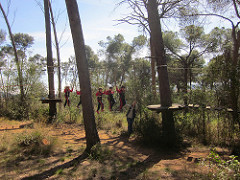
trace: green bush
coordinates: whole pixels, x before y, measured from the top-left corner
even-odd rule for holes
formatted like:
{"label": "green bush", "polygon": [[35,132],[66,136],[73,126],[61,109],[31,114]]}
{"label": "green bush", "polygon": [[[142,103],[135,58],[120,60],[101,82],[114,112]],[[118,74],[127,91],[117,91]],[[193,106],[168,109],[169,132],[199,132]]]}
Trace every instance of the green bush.
{"label": "green bush", "polygon": [[30,113],[30,118],[38,121],[39,122],[44,122],[46,123],[49,117],[49,107],[45,106],[40,106],[37,108],[33,108],[31,112]]}
{"label": "green bush", "polygon": [[48,155],[52,153],[56,145],[56,139],[51,137],[51,136],[44,134],[42,132],[35,130],[37,131],[31,132],[24,132],[16,135],[14,144],[16,145],[12,152],[21,152],[25,155]]}
{"label": "green bush", "polygon": [[209,155],[207,159],[203,162],[204,164],[209,166],[213,169],[209,174],[209,175],[211,178],[212,179],[240,179],[240,163],[237,159],[237,156],[230,156],[229,155],[228,160],[224,160],[215,150],[212,150]]}
{"label": "green bush", "polygon": [[163,139],[162,138],[162,126],[159,120],[159,115],[156,114],[151,112],[150,110],[144,109],[143,112],[143,116],[139,118],[136,118],[135,122],[134,123],[134,129],[137,135],[138,134],[140,136],[140,140],[144,143],[150,145],[156,145],[160,143]]}

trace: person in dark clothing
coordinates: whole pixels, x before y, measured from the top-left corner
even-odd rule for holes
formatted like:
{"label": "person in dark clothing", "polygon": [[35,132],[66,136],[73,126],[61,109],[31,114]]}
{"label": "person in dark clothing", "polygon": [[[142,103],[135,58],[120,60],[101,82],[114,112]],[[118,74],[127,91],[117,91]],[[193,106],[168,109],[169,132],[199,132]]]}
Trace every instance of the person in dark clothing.
{"label": "person in dark clothing", "polygon": [[128,124],[128,131],[129,135],[132,134],[133,130],[132,131],[132,127],[134,120],[134,119],[136,115],[136,101],[134,101],[131,106],[130,106],[126,115]]}
{"label": "person in dark clothing", "polygon": [[104,110],[104,105],[102,101],[102,95],[106,93],[101,91],[104,89],[100,88],[99,88],[98,92],[96,94],[98,103],[98,107],[96,112],[99,114],[100,106],[101,108],[102,113]]}
{"label": "person in dark clothing", "polygon": [[73,87],[71,90],[69,86],[66,86],[64,90],[65,98],[64,108],[66,105],[66,103],[69,107],[70,105],[70,99],[69,101],[70,92],[74,91],[73,90]]}
{"label": "person in dark clothing", "polygon": [[113,87],[109,87],[109,90],[106,91],[105,94],[108,95],[109,109],[111,112],[112,110],[112,108],[115,103],[115,98],[114,100],[113,93],[114,95]]}
{"label": "person in dark clothing", "polygon": [[126,104],[125,95],[125,86],[121,86],[121,89],[117,89],[119,88],[116,86],[116,90],[119,94],[120,105],[119,110],[122,111],[123,106],[127,105]]}
{"label": "person in dark clothing", "polygon": [[80,100],[77,106],[78,109],[81,104],[81,90],[79,91],[76,90],[77,95],[80,95]]}

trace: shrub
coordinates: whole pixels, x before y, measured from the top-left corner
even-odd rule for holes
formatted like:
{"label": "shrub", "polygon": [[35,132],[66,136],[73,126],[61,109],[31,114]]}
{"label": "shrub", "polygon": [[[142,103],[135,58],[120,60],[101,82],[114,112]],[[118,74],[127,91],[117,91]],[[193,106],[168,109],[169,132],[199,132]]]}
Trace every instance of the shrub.
{"label": "shrub", "polygon": [[15,142],[16,147],[11,151],[15,152],[22,152],[26,155],[48,155],[52,153],[56,145],[56,139],[46,134],[41,133],[41,132],[37,130],[33,132],[24,132],[16,135]]}
{"label": "shrub", "polygon": [[230,156],[229,155],[228,160],[224,160],[215,150],[212,150],[209,155],[208,157],[203,163],[208,165],[209,166],[213,169],[211,173],[209,174],[212,178],[213,179],[239,179],[240,177],[240,163],[237,159],[237,156]]}
{"label": "shrub", "polygon": [[158,115],[151,112],[150,110],[144,109],[143,112],[143,116],[138,119],[137,117],[134,125],[135,132],[140,136],[140,140],[144,143],[150,145],[154,145],[159,144],[160,141],[161,143],[162,137],[162,129],[161,124],[158,118],[160,117]]}

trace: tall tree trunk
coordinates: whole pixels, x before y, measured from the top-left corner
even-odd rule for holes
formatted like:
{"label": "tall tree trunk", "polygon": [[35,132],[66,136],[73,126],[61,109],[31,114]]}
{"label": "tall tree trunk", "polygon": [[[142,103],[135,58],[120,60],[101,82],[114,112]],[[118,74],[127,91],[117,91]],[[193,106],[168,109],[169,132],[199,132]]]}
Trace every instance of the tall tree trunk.
{"label": "tall tree trunk", "polygon": [[188,104],[188,94],[187,90],[188,78],[188,67],[186,63],[184,63],[184,98],[183,96],[184,101],[184,105],[187,106]]}
{"label": "tall tree trunk", "polygon": [[[54,67],[52,55],[52,50],[51,33],[50,15],[49,12],[49,0],[44,0],[44,7],[45,17],[46,35],[46,39],[47,57],[47,64],[48,74],[49,92],[49,99],[51,100],[55,99],[54,81]],[[49,118],[48,123],[52,123],[53,119],[56,114],[56,102],[52,101],[50,101],[49,104]]]}
{"label": "tall tree trunk", "polygon": [[[61,67],[60,52],[59,44],[57,35],[56,26],[56,25],[53,12],[52,9],[51,3],[49,2],[50,13],[51,15],[52,24],[54,32],[54,36],[56,48],[57,59],[58,67],[58,97],[61,98],[61,90],[62,92],[61,87]],[[59,104],[59,107],[61,107],[61,104]]]}
{"label": "tall tree trunk", "polygon": [[[159,88],[161,101],[161,105],[165,107],[168,107],[172,105],[170,87],[167,68],[166,59],[162,35],[160,20],[158,9],[157,1],[155,0],[149,0],[148,3],[147,7],[149,24],[150,29],[150,33],[152,41],[152,45],[155,50],[156,60],[157,65],[158,69],[159,81]],[[176,136],[175,127],[174,123],[173,112],[167,110],[162,112],[163,135],[166,142],[165,143],[170,146],[174,145],[176,141]]]}
{"label": "tall tree trunk", "polygon": [[92,102],[92,96],[90,82],[88,66],[88,63],[86,57],[85,47],[83,35],[80,18],[78,7],[76,0],[65,0],[65,1],[67,8],[68,16],[71,29],[72,36],[74,47],[79,78],[81,91],[82,93],[82,100],[83,114],[84,122],[86,137],[86,145],[87,143],[86,151],[90,151],[92,147],[96,144],[100,142],[100,141],[96,127],[94,112],[94,110]]}
{"label": "tall tree trunk", "polygon": [[150,38],[150,42],[151,46],[150,44],[151,52],[151,64],[152,80],[152,87],[153,99],[157,98],[156,97],[156,78],[155,63],[155,59],[156,61],[155,56],[155,52],[153,44],[152,46],[152,41]]}
{"label": "tall tree trunk", "polygon": [[[8,103],[7,96],[5,89],[5,83],[4,83],[1,69],[0,67],[1,82],[4,95],[3,96],[5,98],[3,98],[5,102],[5,107],[7,107],[7,101]],[[2,95],[0,98],[1,98],[1,103],[2,107],[0,108],[4,108],[3,107]]]}
{"label": "tall tree trunk", "polygon": [[21,105],[25,106],[25,97],[23,85],[23,77],[22,72],[20,66],[20,64],[18,56],[17,51],[13,37],[13,36],[10,25],[8,21],[8,19],[4,10],[0,2],[0,8],[3,15],[6,23],[7,25],[8,30],[12,45],[14,53],[16,66],[17,66],[18,76],[19,85],[20,89],[21,101]]}
{"label": "tall tree trunk", "polygon": [[230,57],[226,58],[228,59],[232,59],[231,66],[230,83],[230,88],[231,102],[233,111],[232,116],[233,114],[233,121],[238,123],[240,128],[240,124],[238,112],[239,107],[238,107],[239,89],[239,83],[237,69],[239,65],[239,59],[240,37],[240,31],[238,31],[233,25],[232,30],[233,47],[232,52],[232,58],[229,56],[231,55],[226,55]]}

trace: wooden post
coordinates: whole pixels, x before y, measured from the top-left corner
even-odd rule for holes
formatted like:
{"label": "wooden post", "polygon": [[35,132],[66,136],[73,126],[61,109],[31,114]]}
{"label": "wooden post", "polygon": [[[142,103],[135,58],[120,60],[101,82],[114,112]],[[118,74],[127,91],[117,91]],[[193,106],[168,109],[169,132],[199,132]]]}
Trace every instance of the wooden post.
{"label": "wooden post", "polygon": [[[55,99],[54,79],[54,67],[52,55],[52,51],[51,32],[50,18],[49,7],[49,0],[44,0],[44,5],[45,19],[46,37],[47,58],[47,66],[48,74],[49,92],[49,99]],[[56,107],[56,102],[52,101],[50,101],[49,104],[49,118],[48,123],[52,123],[53,120],[57,112]]]}

